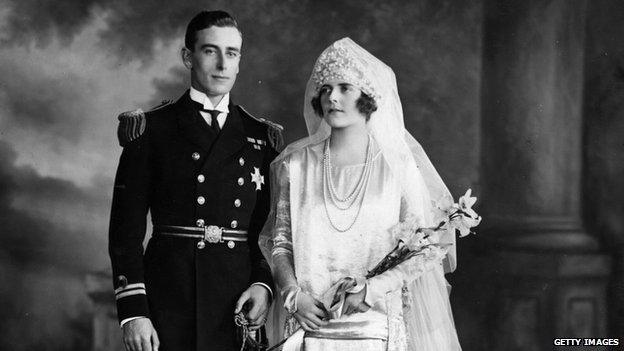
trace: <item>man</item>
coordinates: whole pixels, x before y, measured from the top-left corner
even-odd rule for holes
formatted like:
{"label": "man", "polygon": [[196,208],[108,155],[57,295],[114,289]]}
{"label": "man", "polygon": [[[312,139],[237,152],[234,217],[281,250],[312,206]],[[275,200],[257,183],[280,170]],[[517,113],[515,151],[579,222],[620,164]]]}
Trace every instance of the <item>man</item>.
{"label": "man", "polygon": [[[150,351],[229,350],[239,349],[241,340],[236,337],[234,314],[243,311],[251,329],[258,329],[264,322],[272,294],[273,283],[268,265],[259,250],[257,240],[269,210],[269,165],[277,153],[281,126],[252,116],[231,101],[229,93],[239,71],[242,37],[235,20],[224,11],[203,11],[190,21],[181,53],[183,62],[191,74],[191,87],[178,101],[146,113],[138,112],[121,114],[118,133],[123,149],[116,177],[111,216],[109,245],[119,320],[122,326],[124,342],[128,350]],[[142,244],[146,229],[146,216],[149,209],[154,231],[144,254]]]}

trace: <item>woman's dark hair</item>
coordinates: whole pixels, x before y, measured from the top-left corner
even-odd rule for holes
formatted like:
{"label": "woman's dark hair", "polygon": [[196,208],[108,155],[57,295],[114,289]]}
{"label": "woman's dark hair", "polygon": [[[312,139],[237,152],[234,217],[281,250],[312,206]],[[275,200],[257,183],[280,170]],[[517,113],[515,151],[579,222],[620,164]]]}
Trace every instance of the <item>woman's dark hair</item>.
{"label": "woman's dark hair", "polygon": [[[362,92],[360,97],[356,100],[356,106],[360,113],[364,115],[367,122],[368,122],[373,112],[377,111],[377,105],[374,99],[368,95],[366,93]],[[317,116],[321,117],[323,116],[323,112],[320,100],[321,90],[311,101],[313,109]]]}
{"label": "woman's dark hair", "polygon": [[231,27],[235,28],[242,34],[235,19],[227,12],[218,10],[220,11],[202,11],[192,18],[187,27],[185,35],[185,47],[193,52],[196,41],[196,34],[197,32],[212,26],[221,27]]}

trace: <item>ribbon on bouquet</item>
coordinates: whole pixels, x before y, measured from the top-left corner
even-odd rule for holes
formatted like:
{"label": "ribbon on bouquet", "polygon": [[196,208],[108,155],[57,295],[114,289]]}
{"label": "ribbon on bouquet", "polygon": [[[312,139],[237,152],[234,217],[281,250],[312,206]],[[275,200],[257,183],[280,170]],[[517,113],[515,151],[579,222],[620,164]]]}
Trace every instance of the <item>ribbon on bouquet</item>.
{"label": "ribbon on bouquet", "polygon": [[363,279],[358,279],[351,277],[343,277],[325,292],[321,297],[321,301],[328,312],[330,319],[337,319],[341,317],[345,298],[347,293],[356,293],[361,291],[365,287],[365,283]]}

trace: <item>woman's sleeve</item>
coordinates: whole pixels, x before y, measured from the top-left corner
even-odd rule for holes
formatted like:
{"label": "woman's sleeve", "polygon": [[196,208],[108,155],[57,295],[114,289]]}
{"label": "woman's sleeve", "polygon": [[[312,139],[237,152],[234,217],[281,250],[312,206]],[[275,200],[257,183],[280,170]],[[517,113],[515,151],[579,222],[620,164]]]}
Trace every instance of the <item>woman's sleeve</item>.
{"label": "woman's sleeve", "polygon": [[293,251],[291,225],[290,204],[290,188],[288,164],[287,160],[283,160],[277,167],[275,174],[276,180],[278,187],[274,201],[276,205],[275,212],[275,222],[273,230],[273,247],[271,253],[273,260],[280,255],[287,255],[292,259]]}
{"label": "woman's sleeve", "polygon": [[293,251],[291,221],[290,206],[290,157],[287,156],[273,163],[271,167],[271,211],[260,236],[260,246],[271,267],[275,283],[280,291],[287,287],[295,285],[297,283],[294,271]]}
{"label": "woman's sleeve", "polygon": [[[365,301],[370,307],[378,301],[384,298],[385,294],[399,289],[417,279],[430,270],[441,264],[441,260],[436,260],[426,259],[422,256],[416,256],[379,275],[368,279]],[[399,178],[399,182],[401,186],[401,207],[400,220],[402,221],[408,218],[414,218],[420,227],[431,226],[432,224],[429,196],[426,187],[418,169],[414,163],[411,167],[405,167]]]}
{"label": "woman's sleeve", "polygon": [[265,257],[270,264],[274,280],[278,293],[274,294],[274,300],[267,318],[266,328],[267,336],[272,343],[276,343],[283,339],[285,322],[288,316],[284,307],[283,287],[297,283],[294,276],[293,253],[292,239],[290,221],[290,184],[289,167],[290,157],[279,157],[272,163],[270,175],[271,189],[271,210],[260,236],[260,246]]}

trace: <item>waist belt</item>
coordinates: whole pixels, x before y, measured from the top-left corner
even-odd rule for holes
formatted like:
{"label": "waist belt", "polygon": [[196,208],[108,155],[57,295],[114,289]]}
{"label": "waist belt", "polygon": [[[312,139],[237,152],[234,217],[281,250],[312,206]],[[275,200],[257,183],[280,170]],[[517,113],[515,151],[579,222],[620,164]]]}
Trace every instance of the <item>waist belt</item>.
{"label": "waist belt", "polygon": [[156,225],[153,227],[155,236],[165,236],[201,239],[206,242],[211,243],[221,243],[225,241],[232,241],[247,242],[247,230],[232,230],[212,225],[201,227],[169,226],[171,225]]}

